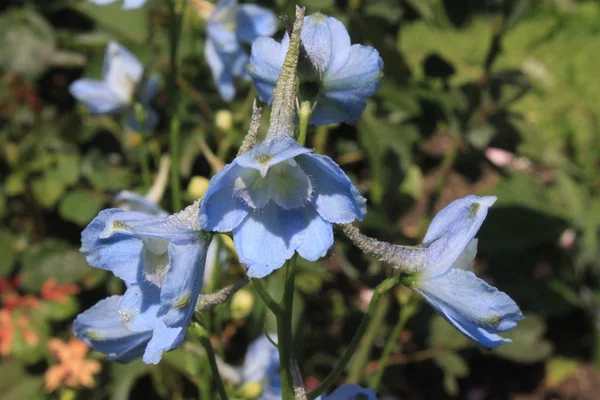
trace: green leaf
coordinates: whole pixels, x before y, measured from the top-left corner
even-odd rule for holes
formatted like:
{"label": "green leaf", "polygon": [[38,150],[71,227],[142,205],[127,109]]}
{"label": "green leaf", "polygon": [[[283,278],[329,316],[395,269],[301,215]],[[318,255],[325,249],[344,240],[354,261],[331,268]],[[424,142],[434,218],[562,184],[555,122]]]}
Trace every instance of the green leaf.
{"label": "green leaf", "polygon": [[22,400],[24,399],[31,400],[40,398],[39,393],[41,393],[43,384],[41,376],[32,376],[26,373],[22,366],[18,363],[14,361],[3,360],[3,362],[0,366],[0,375],[3,379],[0,379],[0,391],[3,400]]}
{"label": "green leaf", "polygon": [[89,17],[105,27],[123,36],[129,40],[140,43],[144,42],[147,36],[148,30],[148,13],[146,9],[142,8],[130,10],[123,10],[121,1],[106,5],[97,5],[89,1],[82,1],[74,4],[73,8]]}
{"label": "green leaf", "polygon": [[520,321],[515,329],[502,335],[514,341],[504,345],[493,351],[492,353],[503,358],[520,363],[533,363],[545,360],[553,353],[553,346],[551,342],[543,339],[546,328],[544,319],[537,315],[526,315],[524,320]]}
{"label": "green leaf", "polygon": [[66,195],[61,202],[59,208],[59,212],[62,218],[71,222],[73,222],[83,226],[89,223],[98,213],[104,204],[103,198],[99,195],[89,191],[83,190],[74,190]]}
{"label": "green leaf", "polygon": [[8,234],[0,234],[0,277],[6,276],[10,273],[16,257],[16,253],[14,245],[14,241],[13,237]]}
{"label": "green leaf", "polygon": [[37,202],[45,208],[49,208],[53,207],[62,195],[65,189],[65,185],[59,181],[51,178],[41,177],[43,178],[38,178],[33,181],[31,188],[33,196]]}
{"label": "green leaf", "polygon": [[53,301],[43,301],[40,305],[39,311],[41,316],[45,319],[53,321],[63,321],[69,319],[75,315],[79,310],[79,303],[74,297],[70,296],[63,302]]}
{"label": "green leaf", "polygon": [[76,183],[79,178],[80,172],[80,158],[78,154],[64,154],[57,158],[55,168],[47,173],[46,177],[54,180],[66,185],[72,185]]}
{"label": "green leaf", "polygon": [[110,372],[112,377],[111,394],[112,392],[111,400],[128,400],[130,397],[130,393],[133,388],[136,381],[143,376],[149,373],[151,366],[143,363],[140,359],[138,359],[130,363],[126,364],[110,363]]}
{"label": "green leaf", "polygon": [[437,347],[449,350],[457,350],[465,348],[470,345],[470,341],[456,329],[440,316],[436,314],[436,315],[432,317],[429,330],[429,336],[427,340],[428,346],[433,348]]}
{"label": "green leaf", "polygon": [[69,283],[77,283],[86,277],[91,271],[84,257],[77,249],[62,241],[48,239],[41,243],[30,246],[28,250],[23,256],[21,274],[24,288],[28,290],[39,291],[46,280],[53,277],[60,283],[64,284]]}
{"label": "green leaf", "polygon": [[453,351],[445,351],[436,355],[434,359],[434,363],[443,370],[445,374],[447,374],[460,378],[468,376],[469,372],[469,366],[461,356],[457,353]]}
{"label": "green leaf", "polygon": [[556,387],[575,373],[581,365],[581,362],[577,360],[563,357],[553,357],[546,363],[546,377],[545,382],[550,387]]}

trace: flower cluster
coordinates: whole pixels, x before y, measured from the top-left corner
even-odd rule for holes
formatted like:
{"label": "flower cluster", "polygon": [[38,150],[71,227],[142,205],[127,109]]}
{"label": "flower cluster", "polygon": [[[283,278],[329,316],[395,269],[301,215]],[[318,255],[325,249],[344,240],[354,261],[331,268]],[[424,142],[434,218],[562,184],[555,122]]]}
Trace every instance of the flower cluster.
{"label": "flower cluster", "polygon": [[76,388],[79,386],[90,388],[94,386],[94,380],[93,376],[101,370],[101,364],[96,360],[89,360],[85,358],[90,348],[86,344],[76,338],[72,338],[69,342],[64,342],[59,339],[51,338],[47,345],[49,350],[57,360],[57,364],[51,366],[46,370],[44,378],[45,382],[45,389],[50,392],[56,390],[62,385],[72,388]]}

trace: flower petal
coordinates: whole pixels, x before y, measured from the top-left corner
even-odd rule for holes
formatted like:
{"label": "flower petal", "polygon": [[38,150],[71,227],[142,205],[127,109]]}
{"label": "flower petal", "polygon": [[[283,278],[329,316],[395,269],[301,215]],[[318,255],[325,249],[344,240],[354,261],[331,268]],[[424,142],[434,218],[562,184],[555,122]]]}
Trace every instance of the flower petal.
{"label": "flower petal", "polygon": [[146,0],[124,0],[123,9],[134,9],[142,7],[145,4]]}
{"label": "flower petal", "polygon": [[[366,389],[359,386],[355,384],[346,384],[341,386],[329,395],[325,395],[321,396],[321,400],[347,400],[356,399],[373,400],[377,400],[376,392],[372,389]],[[359,395],[364,395],[360,397]]]}
{"label": "flower petal", "polygon": [[247,71],[253,80],[258,92],[259,98],[266,103],[271,104],[273,99],[273,94],[276,82],[282,68],[286,52],[289,45],[289,38],[286,33],[284,43],[280,44],[271,38],[265,37],[260,37],[253,42],[251,50],[250,61],[247,67]]}
{"label": "flower petal", "polygon": [[274,13],[267,9],[253,4],[244,4],[237,7],[237,35],[240,40],[247,43],[251,43],[259,37],[264,36],[272,36],[277,29],[277,19]]}
{"label": "flower petal", "polygon": [[418,282],[415,288],[432,306],[454,326],[466,336],[483,347],[492,349],[511,341],[495,334],[505,332],[514,328],[517,322],[523,318],[522,314],[515,302],[506,294],[489,285],[483,280],[478,278],[471,272],[458,269],[451,269],[448,273],[433,279],[423,279]]}
{"label": "flower petal", "polygon": [[132,285],[129,285],[124,295],[118,308],[118,312],[123,321],[124,326],[129,330],[136,332],[143,332],[152,330],[155,326],[157,322],[157,315],[160,305],[160,288],[144,279],[142,269],[138,270],[138,282]]}
{"label": "flower petal", "polygon": [[153,331],[151,339],[146,347],[143,357],[144,364],[158,364],[160,361],[164,352],[176,348],[181,342],[185,333],[181,327],[171,328],[167,327],[162,320],[158,320],[157,324]]}
{"label": "flower petal", "polygon": [[199,217],[200,224],[204,230],[209,231],[227,232],[231,231],[239,225],[248,214],[251,209],[240,199],[234,196],[235,182],[241,169],[238,165],[232,163],[227,165],[212,178],[205,194],[200,208]]}
{"label": "flower petal", "polygon": [[422,266],[422,272],[431,278],[442,275],[452,267],[475,236],[486,216],[488,208],[495,202],[496,197],[486,197],[468,196],[451,203],[437,214],[430,225],[423,241],[423,246],[427,251],[427,260]]}
{"label": "flower petal", "polygon": [[324,87],[326,91],[333,90],[342,90],[347,93],[351,93],[356,96],[365,97],[371,96],[378,89],[383,66],[383,62],[377,50],[372,47],[355,44],[350,47],[349,55],[345,63],[329,69],[327,71],[323,78]]}
{"label": "flower petal", "polygon": [[105,82],[89,79],[80,79],[69,85],[69,91],[73,97],[87,106],[92,114],[114,114],[120,112],[128,105],[119,97],[107,86]]}
{"label": "flower petal", "polygon": [[326,220],[331,223],[349,223],[357,219],[362,220],[366,212],[366,200],[361,196],[350,180],[336,163],[327,156],[315,154],[307,154],[296,157],[296,161],[311,180],[313,187],[313,202],[319,214]]}
{"label": "flower petal", "polygon": [[350,52],[350,38],[346,29],[340,21],[334,18],[326,16],[320,13],[317,13],[305,18],[304,25],[302,29],[301,36],[302,42],[313,64],[319,72],[326,76],[330,69],[336,71],[342,68],[347,62]]}
{"label": "flower petal", "polygon": [[205,57],[211,69],[213,79],[221,97],[226,101],[231,101],[235,96],[235,87],[233,83],[233,76],[230,69],[226,64],[228,60],[223,57],[217,50],[214,43],[210,40],[207,40],[205,44]]}
{"label": "flower petal", "polygon": [[250,150],[235,159],[234,163],[243,167],[255,169],[260,172],[263,177],[267,175],[269,168],[273,166],[302,154],[310,153],[311,150],[301,146],[292,138],[286,135],[283,135],[267,141],[262,142]]}
{"label": "flower petal", "polygon": [[325,256],[334,243],[333,228],[331,223],[323,219],[317,212],[312,205],[308,205],[303,209],[308,223],[305,229],[302,244],[296,249],[300,256],[309,261],[315,261]]}
{"label": "flower petal", "polygon": [[307,223],[302,209],[285,210],[277,206],[274,202],[270,202],[267,206],[250,214],[233,232],[234,243],[241,263],[245,264],[248,269],[248,277],[260,278],[269,274],[274,270],[280,268],[286,261],[292,257],[296,249],[302,244],[303,236]]}
{"label": "flower petal", "polygon": [[122,362],[128,362],[142,355],[145,347],[151,337],[151,331],[138,333],[132,332],[125,328],[123,321],[118,312],[118,307],[121,301],[121,296],[112,296],[100,301],[84,312],[78,315],[73,324],[73,331],[74,335],[96,350],[108,354],[111,359]]}
{"label": "flower petal", "polygon": [[[125,212],[119,209],[108,209],[100,212],[96,218],[90,223],[82,233],[82,245],[80,250],[86,257],[87,262],[94,267],[111,271],[127,284],[134,284],[137,280],[137,271],[140,266],[140,262],[143,248],[142,242],[138,239],[129,235],[115,234],[108,238],[102,238],[100,237],[106,227],[108,221],[116,216]],[[143,216],[145,214],[135,213]]]}
{"label": "flower petal", "polygon": [[118,205],[122,209],[126,211],[135,211],[158,216],[165,216],[169,215],[155,203],[144,196],[134,192],[125,190],[118,193],[114,198],[114,203]]}
{"label": "flower petal", "polygon": [[123,103],[127,104],[131,101],[137,85],[141,79],[144,71],[143,66],[137,58],[124,47],[115,41],[110,41],[106,49],[102,76],[107,86]]}
{"label": "flower petal", "polygon": [[[254,340],[248,347],[241,370],[242,379],[243,383],[256,382],[263,382],[269,367],[273,362],[273,358],[278,356],[277,348],[273,345],[265,335],[263,335]],[[277,334],[270,334],[271,339],[277,342]]]}

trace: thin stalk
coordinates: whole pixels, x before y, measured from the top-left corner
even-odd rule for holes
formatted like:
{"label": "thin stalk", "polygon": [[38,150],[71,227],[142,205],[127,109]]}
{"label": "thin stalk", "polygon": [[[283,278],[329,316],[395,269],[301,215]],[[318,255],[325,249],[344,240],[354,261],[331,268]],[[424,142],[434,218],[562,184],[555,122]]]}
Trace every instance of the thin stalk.
{"label": "thin stalk", "polygon": [[305,101],[301,103],[299,111],[299,127],[298,142],[301,146],[305,146],[306,139],[307,135],[308,124],[312,111],[312,106],[309,101]]}
{"label": "thin stalk", "polygon": [[207,356],[210,366],[212,375],[222,400],[228,400],[228,396],[218,368],[214,351],[211,344],[210,339],[206,336],[202,336],[200,339],[201,343],[206,350]]}
{"label": "thin stalk", "polygon": [[[405,327],[408,321],[414,313],[414,307],[402,307],[399,314],[398,320],[386,342],[378,364],[378,368],[372,377],[369,381],[369,387],[377,391],[381,383],[384,371],[396,343],[400,334]],[[402,342],[400,341],[400,352],[401,350]]]}
{"label": "thin stalk", "polygon": [[380,283],[375,289],[367,310],[350,344],[343,355],[329,375],[319,384],[319,386],[308,394],[308,399],[313,400],[318,396],[325,392],[335,381],[339,374],[343,371],[355,352],[374,314],[380,300],[382,296],[399,283],[400,276],[393,276]]}
{"label": "thin stalk", "polygon": [[141,172],[142,180],[144,191],[146,191],[150,188],[152,184],[152,180],[150,170],[148,159],[148,149],[145,140],[144,136],[140,133],[141,141],[139,147],[139,155]]}
{"label": "thin stalk", "polygon": [[315,139],[314,147],[317,154],[324,154],[327,143],[329,128],[327,125],[323,125],[316,128]]}
{"label": "thin stalk", "polygon": [[291,373],[293,360],[293,342],[292,321],[293,305],[295,285],[295,277],[296,255],[286,263],[286,272],[283,297],[280,306],[282,313],[277,316],[277,323],[278,345],[280,365],[280,375],[282,387],[282,400],[294,400],[294,389],[293,378]]}
{"label": "thin stalk", "polygon": [[279,304],[273,299],[265,288],[261,280],[256,278],[251,278],[252,285],[267,307],[272,311],[275,316],[279,317],[283,312]]}
{"label": "thin stalk", "polygon": [[178,53],[179,45],[182,29],[182,21],[181,14],[183,9],[178,10],[178,5],[182,4],[184,9],[186,1],[180,2],[173,0],[169,0],[169,49],[170,67],[168,84],[170,92],[170,150],[172,161],[171,178],[172,205],[174,213],[182,210],[180,172],[180,128],[181,124],[179,112],[179,101],[178,74],[179,70],[178,65]]}

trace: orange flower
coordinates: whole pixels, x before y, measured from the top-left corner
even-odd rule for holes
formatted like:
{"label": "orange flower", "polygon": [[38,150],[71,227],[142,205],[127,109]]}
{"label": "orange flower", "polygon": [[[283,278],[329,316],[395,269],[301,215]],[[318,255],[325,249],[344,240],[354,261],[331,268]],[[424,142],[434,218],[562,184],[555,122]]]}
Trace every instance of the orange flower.
{"label": "orange flower", "polygon": [[63,384],[68,387],[74,388],[80,386],[90,388],[94,386],[94,380],[93,375],[97,373],[101,370],[101,364],[96,360],[88,360],[85,358],[89,349],[85,343],[73,337],[69,342],[64,342],[56,338],[52,338],[48,340],[48,348],[53,355],[57,358],[59,364],[49,367],[45,373],[45,387],[47,391],[54,391]]}
{"label": "orange flower", "polygon": [[76,285],[72,284],[59,285],[55,278],[49,278],[43,285],[41,289],[41,297],[44,299],[59,302],[63,302],[67,301],[69,295],[75,294],[79,292],[79,289]]}
{"label": "orange flower", "polygon": [[0,355],[5,357],[9,356],[11,352],[14,335],[14,326],[12,317],[10,312],[4,309],[0,309]]}

